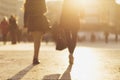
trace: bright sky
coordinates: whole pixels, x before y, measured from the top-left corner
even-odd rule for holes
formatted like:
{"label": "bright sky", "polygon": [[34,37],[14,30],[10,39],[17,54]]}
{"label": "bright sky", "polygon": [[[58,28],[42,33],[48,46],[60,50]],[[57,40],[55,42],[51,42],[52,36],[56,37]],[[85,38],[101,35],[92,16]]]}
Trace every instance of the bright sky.
{"label": "bright sky", "polygon": [[[80,0],[83,2],[87,2],[85,1],[90,2],[94,0]],[[120,4],[120,0],[116,0],[114,1],[118,4]],[[48,1],[63,1],[61,0],[45,0]],[[21,1],[23,0],[19,0],[17,1]],[[81,1],[79,0],[78,0],[79,2]]]}
{"label": "bright sky", "polygon": [[[77,0],[78,3],[81,3],[81,1],[83,5],[89,4],[92,3],[96,3],[96,0]],[[120,0],[116,0],[114,1],[118,4],[120,4]],[[62,0],[45,0],[48,1],[64,1]],[[18,0],[21,1],[23,0]],[[72,0],[74,1],[76,0]],[[86,2],[87,2],[87,3],[86,4]]]}
{"label": "bright sky", "polygon": [[120,0],[115,0],[117,4],[120,4]]}

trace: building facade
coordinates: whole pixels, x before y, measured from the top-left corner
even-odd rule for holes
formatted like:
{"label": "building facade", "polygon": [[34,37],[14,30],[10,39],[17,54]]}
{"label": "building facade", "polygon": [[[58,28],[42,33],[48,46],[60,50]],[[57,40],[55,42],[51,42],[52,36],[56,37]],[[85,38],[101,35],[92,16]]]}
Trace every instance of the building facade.
{"label": "building facade", "polygon": [[4,17],[2,16],[11,17],[9,16],[13,14],[16,15],[18,14],[17,10],[18,6],[17,7],[18,1],[16,0],[0,0],[0,20]]}
{"label": "building facade", "polygon": [[114,1],[116,0],[93,0],[97,2],[96,3],[87,5],[87,7],[85,6],[83,6],[84,10],[84,15],[83,22],[80,23],[84,25],[81,25],[81,27],[85,29],[91,30],[95,31],[94,30],[98,31],[96,30],[100,31],[99,30],[103,31],[104,30],[106,31],[107,28],[108,32],[110,28],[114,27],[114,30],[116,26],[120,26],[120,18],[118,18],[120,15],[120,5],[119,5]]}

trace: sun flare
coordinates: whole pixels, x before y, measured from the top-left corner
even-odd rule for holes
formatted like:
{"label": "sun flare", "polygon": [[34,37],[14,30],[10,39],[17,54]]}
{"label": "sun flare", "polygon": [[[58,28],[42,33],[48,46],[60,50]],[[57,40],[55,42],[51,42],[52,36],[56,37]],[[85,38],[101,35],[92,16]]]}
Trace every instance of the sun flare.
{"label": "sun flare", "polygon": [[114,1],[118,4],[120,4],[120,0],[116,0]]}
{"label": "sun flare", "polygon": [[75,62],[71,71],[71,76],[72,80],[98,80],[99,78],[100,73],[99,70],[100,72],[99,66],[100,68],[100,63],[98,55],[96,51],[94,51],[96,50],[88,47],[80,47],[78,48],[77,48],[74,55],[75,59]]}

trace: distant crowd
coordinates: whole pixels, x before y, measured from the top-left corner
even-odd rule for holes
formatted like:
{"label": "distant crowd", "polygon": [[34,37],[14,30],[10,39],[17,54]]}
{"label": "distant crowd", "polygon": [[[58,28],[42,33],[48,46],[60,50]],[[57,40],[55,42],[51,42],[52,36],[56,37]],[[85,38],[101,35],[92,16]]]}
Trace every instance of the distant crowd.
{"label": "distant crowd", "polygon": [[21,42],[22,41],[26,42],[27,41],[31,41],[32,40],[30,35],[25,31],[21,28],[19,27],[21,26],[18,26],[17,20],[15,16],[11,15],[10,18],[4,17],[0,23],[0,41],[3,41],[4,46],[5,45],[7,41],[11,41],[11,44],[15,44]]}
{"label": "distant crowd", "polygon": [[[22,27],[18,26],[17,20],[15,16],[11,15],[10,18],[4,17],[3,19],[0,23],[0,41],[3,41],[4,46],[5,45],[7,41],[11,41],[11,45],[12,44],[20,43],[21,41],[24,42],[32,42],[33,40],[32,35],[28,33],[28,32],[23,29],[25,28],[20,28]],[[47,43],[50,41],[53,41],[54,35],[50,34],[52,33],[48,33],[44,35],[43,40],[44,41]],[[105,32],[104,35],[104,40],[107,44],[109,41],[109,32]],[[95,42],[96,40],[96,35],[93,33],[91,33],[90,40],[91,42]],[[83,36],[79,36],[79,33],[78,35],[78,42],[82,42],[86,40],[87,39]],[[57,28],[58,24],[56,23],[52,25],[52,28]],[[115,40],[117,43],[118,39],[118,35],[115,35]]]}

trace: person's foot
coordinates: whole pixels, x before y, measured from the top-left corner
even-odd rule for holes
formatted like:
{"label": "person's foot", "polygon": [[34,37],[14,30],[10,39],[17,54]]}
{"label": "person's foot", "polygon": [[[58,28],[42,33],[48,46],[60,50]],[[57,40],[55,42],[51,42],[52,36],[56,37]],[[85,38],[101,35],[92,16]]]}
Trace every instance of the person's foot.
{"label": "person's foot", "polygon": [[69,64],[72,65],[74,61],[74,58],[72,54],[70,54],[69,57]]}
{"label": "person's foot", "polygon": [[40,61],[36,59],[33,60],[33,65],[41,64],[40,63]]}

